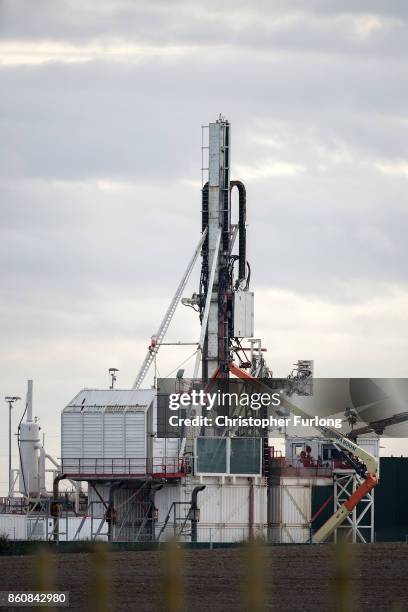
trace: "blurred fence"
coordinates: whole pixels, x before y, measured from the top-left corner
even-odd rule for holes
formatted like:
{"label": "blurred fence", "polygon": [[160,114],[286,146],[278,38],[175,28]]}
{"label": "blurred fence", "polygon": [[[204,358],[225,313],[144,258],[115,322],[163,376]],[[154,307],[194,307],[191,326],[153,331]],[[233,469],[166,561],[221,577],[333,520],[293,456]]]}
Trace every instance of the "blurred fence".
{"label": "blurred fence", "polygon": [[[240,598],[241,609],[256,612],[264,610],[283,610],[280,600],[273,598],[279,578],[277,578],[281,547],[268,546],[261,540],[255,538],[241,545],[239,555],[241,586]],[[337,545],[319,546],[309,548],[311,556],[319,550],[331,551],[328,562],[327,580],[324,586],[328,594],[328,605],[324,609],[333,612],[357,612],[368,607],[361,606],[361,599],[359,591],[361,574],[356,553],[357,546],[342,540]],[[186,574],[191,568],[186,559],[186,550],[177,539],[170,539],[159,550],[161,571],[157,571],[157,593],[161,600],[161,604],[157,609],[172,612],[180,612],[190,609],[187,605],[192,586],[187,584]],[[82,602],[86,610],[105,612],[123,609],[120,599],[120,592],[115,591],[115,580],[119,568],[113,569],[114,559],[107,544],[101,542],[92,544],[93,550],[89,557],[89,569],[84,576],[82,585],[88,597],[88,602]],[[34,566],[35,588],[40,591],[56,589],[56,558],[50,549],[39,543],[40,548],[32,558]],[[209,551],[207,572],[202,578],[207,580],[212,573],[215,578],[217,571]],[[388,609],[393,612],[401,612],[405,609],[396,601],[390,600]],[[217,600],[212,601],[212,594],[209,588],[206,604],[216,611],[219,609]],[[306,593],[302,610],[309,610]],[[144,609],[142,601],[134,602],[139,609]],[[283,569],[290,574],[290,567]],[[138,580],[137,571],[133,580]],[[296,585],[296,577],[291,577]],[[298,581],[298,586],[302,587],[302,583]],[[398,598],[397,591],[394,599]]]}

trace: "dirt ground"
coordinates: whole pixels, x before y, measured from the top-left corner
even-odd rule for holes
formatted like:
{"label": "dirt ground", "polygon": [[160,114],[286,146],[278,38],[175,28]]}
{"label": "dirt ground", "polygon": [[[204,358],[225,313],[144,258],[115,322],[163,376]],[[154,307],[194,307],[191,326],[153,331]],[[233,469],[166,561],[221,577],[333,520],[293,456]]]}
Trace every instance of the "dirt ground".
{"label": "dirt ground", "polygon": [[[164,603],[164,590],[167,583],[167,597],[171,597],[172,589],[177,582],[170,574],[183,575],[184,610],[197,612],[212,611],[237,611],[250,607],[243,603],[251,584],[256,598],[265,587],[265,609],[284,611],[304,611],[353,610],[352,606],[340,607],[342,593],[354,593],[356,611],[408,611],[408,544],[358,545],[352,547],[353,558],[334,556],[332,546],[289,546],[269,547],[260,552],[255,550],[255,561],[248,562],[249,553],[241,549],[191,550],[169,553],[154,551],[108,553],[108,566],[97,555],[81,553],[53,555],[48,557],[54,570],[54,589],[70,591],[70,609],[77,611],[100,609],[154,611],[169,609]],[[38,584],[37,556],[2,556],[0,560],[0,590],[34,590]],[[92,603],[94,588],[99,591],[104,588],[111,591],[112,607],[95,607]],[[264,568],[264,581],[260,575],[259,568]],[[94,587],[98,579],[103,586]],[[180,555],[183,569],[179,571]],[[256,609],[253,602],[250,608]]]}

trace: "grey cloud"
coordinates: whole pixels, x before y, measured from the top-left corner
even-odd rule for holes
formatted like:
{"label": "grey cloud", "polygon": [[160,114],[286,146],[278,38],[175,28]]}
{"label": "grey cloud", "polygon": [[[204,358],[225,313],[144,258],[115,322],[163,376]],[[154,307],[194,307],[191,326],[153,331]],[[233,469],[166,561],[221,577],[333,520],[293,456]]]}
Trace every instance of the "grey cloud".
{"label": "grey cloud", "polygon": [[[101,56],[85,63],[65,63],[62,54],[41,65],[0,66],[2,93],[0,101],[0,213],[2,374],[1,391],[24,393],[20,382],[32,375],[39,381],[39,403],[51,429],[58,430],[59,410],[80,387],[106,384],[106,367],[119,364],[124,387],[133,379],[149,338],[161,318],[200,234],[200,126],[224,112],[232,123],[232,174],[248,185],[248,250],[259,316],[257,328],[270,348],[269,363],[284,375],[295,358],[313,356],[328,375],[376,375],[367,370],[381,363],[390,375],[406,361],[407,220],[406,194],[408,166],[406,36],[407,3],[333,1],[231,3],[231,10],[218,2],[151,2],[39,2],[30,2],[2,2],[2,44],[16,45],[58,41],[72,45],[134,43],[161,46],[161,55]],[[169,335],[191,341],[197,337],[198,321],[193,312],[180,312]],[[352,37],[350,19],[368,14],[384,19],[384,26],[365,38]],[[169,352],[161,358],[162,369],[169,371],[179,356]],[[168,44],[183,48],[179,54],[165,55]],[[185,293],[196,290],[196,274]]]}
{"label": "grey cloud", "polygon": [[[96,3],[75,1],[57,5],[50,0],[37,3],[34,19],[26,19],[32,13],[32,4],[27,0],[9,0],[3,3],[3,37],[7,40],[51,40],[86,43],[92,41],[104,43],[121,40],[161,46],[172,45],[228,45],[237,48],[296,51],[320,51],[324,48],[326,53],[354,53],[395,56],[406,49],[406,26],[407,8],[403,2],[369,1],[362,2],[316,1],[270,2],[260,0],[249,3],[240,0],[223,4],[212,0],[194,4],[185,0],[177,0],[149,3],[141,1],[111,2]],[[390,20],[371,37],[353,37],[348,18],[377,15],[383,20]]]}
{"label": "grey cloud", "polygon": [[[139,64],[97,62],[84,65],[53,64],[39,67],[8,68],[0,70],[5,92],[0,103],[4,138],[0,146],[3,174],[38,176],[46,178],[83,179],[94,176],[138,177],[166,180],[175,173],[193,178],[199,166],[200,125],[204,117],[216,115],[219,110],[228,110],[228,115],[241,131],[254,129],[254,117],[258,119],[258,132],[261,136],[270,118],[299,126],[319,126],[320,135],[329,142],[342,141],[368,155],[405,156],[407,151],[406,140],[407,124],[401,122],[406,116],[407,83],[405,66],[377,63],[375,70],[360,60],[351,63],[345,60],[330,62],[286,59],[255,62],[244,55],[226,57],[224,63],[225,72],[214,71],[214,59],[206,57],[169,62],[151,59]],[[237,139],[237,157],[248,144]],[[196,157],[182,154],[191,148],[196,151]]]}

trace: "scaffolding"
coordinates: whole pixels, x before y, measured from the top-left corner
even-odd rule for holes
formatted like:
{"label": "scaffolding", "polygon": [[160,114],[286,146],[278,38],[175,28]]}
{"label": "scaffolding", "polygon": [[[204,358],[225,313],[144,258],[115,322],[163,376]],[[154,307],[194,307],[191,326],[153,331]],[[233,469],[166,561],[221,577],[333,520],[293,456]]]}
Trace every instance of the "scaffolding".
{"label": "scaffolding", "polygon": [[[334,541],[337,542],[341,533],[349,541],[353,543],[361,542],[362,543],[374,542],[374,489],[372,489],[354,508],[341,525],[334,531]],[[364,479],[359,476],[354,470],[335,470],[333,473],[334,491],[334,513],[349,499],[362,483]]]}

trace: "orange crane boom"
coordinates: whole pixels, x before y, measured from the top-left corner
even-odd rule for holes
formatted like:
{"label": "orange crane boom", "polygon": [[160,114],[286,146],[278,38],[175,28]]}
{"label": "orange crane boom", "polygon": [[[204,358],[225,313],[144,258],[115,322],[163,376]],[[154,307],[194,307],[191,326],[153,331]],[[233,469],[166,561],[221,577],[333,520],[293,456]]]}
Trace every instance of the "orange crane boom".
{"label": "orange crane boom", "polygon": [[[357,505],[378,483],[378,460],[372,455],[345,436],[334,430],[328,427],[315,426],[325,437],[331,440],[334,446],[353,453],[366,468],[364,476],[364,480],[356,490],[349,498],[324,524],[312,537],[312,542],[317,543],[324,542],[345,519]],[[229,366],[230,373],[237,377],[246,380],[257,381],[257,379],[242,369],[232,361]],[[292,413],[305,416],[300,409],[286,398],[281,398],[281,405],[288,409]],[[269,387],[258,381],[259,384],[270,390]]]}

